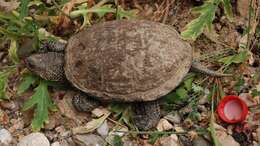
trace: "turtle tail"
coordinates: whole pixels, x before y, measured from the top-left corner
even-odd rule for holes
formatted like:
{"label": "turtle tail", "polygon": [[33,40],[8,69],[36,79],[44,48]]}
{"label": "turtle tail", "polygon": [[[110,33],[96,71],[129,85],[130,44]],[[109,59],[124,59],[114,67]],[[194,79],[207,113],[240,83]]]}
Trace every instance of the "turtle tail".
{"label": "turtle tail", "polygon": [[191,71],[197,72],[212,76],[217,77],[229,77],[233,75],[231,74],[227,74],[219,73],[215,71],[209,69],[198,62],[193,61],[191,67]]}

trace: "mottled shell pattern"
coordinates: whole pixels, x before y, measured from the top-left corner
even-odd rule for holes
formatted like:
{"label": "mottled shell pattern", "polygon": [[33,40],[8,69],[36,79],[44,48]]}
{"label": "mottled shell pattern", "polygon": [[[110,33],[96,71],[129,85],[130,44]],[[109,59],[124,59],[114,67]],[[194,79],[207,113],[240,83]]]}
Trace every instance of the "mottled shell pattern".
{"label": "mottled shell pattern", "polygon": [[119,20],[115,21],[111,21],[94,25],[76,34],[69,39],[65,52],[65,73],[68,80],[77,88],[84,92],[96,97],[101,100],[124,101],[149,101],[154,100],[168,93],[178,86],[191,67],[192,59],[192,49],[190,45],[181,39],[177,31],[172,27],[160,23],[143,20]]}

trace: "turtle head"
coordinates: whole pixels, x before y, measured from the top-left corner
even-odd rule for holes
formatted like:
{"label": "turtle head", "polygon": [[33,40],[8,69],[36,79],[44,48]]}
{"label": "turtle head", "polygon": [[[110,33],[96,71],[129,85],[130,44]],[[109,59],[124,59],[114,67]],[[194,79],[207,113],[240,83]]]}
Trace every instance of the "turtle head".
{"label": "turtle head", "polygon": [[32,72],[38,75],[44,79],[54,81],[63,81],[65,80],[65,76],[63,68],[64,62],[64,55],[61,53],[51,52],[47,52],[49,53],[41,53],[33,54],[26,58],[25,57],[24,63],[25,61],[25,66]]}

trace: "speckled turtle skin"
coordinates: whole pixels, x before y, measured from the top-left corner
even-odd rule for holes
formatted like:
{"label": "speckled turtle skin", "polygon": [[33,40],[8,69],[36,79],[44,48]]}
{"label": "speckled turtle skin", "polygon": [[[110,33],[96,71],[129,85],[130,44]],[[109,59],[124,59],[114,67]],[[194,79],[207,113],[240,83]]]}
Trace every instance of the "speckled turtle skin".
{"label": "speckled turtle skin", "polygon": [[191,67],[192,61],[192,49],[190,45],[182,40],[177,31],[171,27],[163,24],[144,20],[131,21],[127,20],[118,20],[116,21],[111,21],[94,25],[76,34],[69,39],[65,52],[65,64],[64,66],[66,78],[77,88],[82,91],[98,98],[101,100],[124,101],[128,102],[139,101],[150,101],[155,100],[168,93],[178,86]]}

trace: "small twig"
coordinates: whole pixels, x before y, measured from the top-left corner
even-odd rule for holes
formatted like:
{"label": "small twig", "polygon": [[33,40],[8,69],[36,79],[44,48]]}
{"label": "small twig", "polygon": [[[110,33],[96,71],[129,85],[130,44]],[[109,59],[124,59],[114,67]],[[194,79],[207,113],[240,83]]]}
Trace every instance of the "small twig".
{"label": "small twig", "polygon": [[126,126],[108,117],[107,119],[112,122],[120,126],[125,127],[126,127]]}

